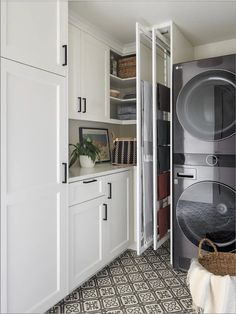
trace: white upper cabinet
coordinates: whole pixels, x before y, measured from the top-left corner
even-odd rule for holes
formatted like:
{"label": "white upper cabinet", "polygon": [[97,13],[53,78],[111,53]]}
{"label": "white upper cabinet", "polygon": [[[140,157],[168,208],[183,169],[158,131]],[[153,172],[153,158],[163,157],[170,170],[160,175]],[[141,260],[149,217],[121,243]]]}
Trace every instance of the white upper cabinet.
{"label": "white upper cabinet", "polygon": [[9,60],[1,58],[1,199],[1,313],[43,313],[65,296],[67,292],[66,275],[66,226],[67,204],[67,184],[63,184],[66,180],[65,164],[67,160],[67,117],[66,94],[66,81],[64,77],[44,71]]}
{"label": "white upper cabinet", "polygon": [[38,1],[1,1],[1,56],[13,60],[52,72],[62,75],[66,75],[67,71],[66,61],[68,13],[68,4],[66,0],[48,0]]}
{"label": "white upper cabinet", "polygon": [[109,47],[88,34],[69,24],[69,104],[69,117],[72,119],[76,119],[107,122],[109,115],[108,108],[108,78],[109,72],[108,68],[109,64]]}
{"label": "white upper cabinet", "polygon": [[81,54],[80,49],[81,51],[81,31],[76,27],[70,24],[69,23],[68,42],[69,48],[68,71],[68,84],[69,118],[72,119],[81,119],[82,104],[81,79],[82,65]]}
{"label": "white upper cabinet", "polygon": [[102,121],[108,119],[108,114],[107,109],[108,107],[106,94],[107,92],[108,71],[109,50],[107,46],[100,42],[96,39],[88,34],[82,32],[82,49],[81,53],[82,57],[82,66],[83,64],[82,72],[81,85],[83,93],[83,97],[85,100],[83,103],[82,118],[85,120],[95,120]]}

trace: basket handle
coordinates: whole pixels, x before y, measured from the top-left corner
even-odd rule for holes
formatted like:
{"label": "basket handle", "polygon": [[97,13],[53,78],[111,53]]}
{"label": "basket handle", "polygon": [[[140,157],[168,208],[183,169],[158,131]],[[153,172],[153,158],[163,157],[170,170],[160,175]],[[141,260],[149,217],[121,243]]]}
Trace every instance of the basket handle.
{"label": "basket handle", "polygon": [[204,238],[199,242],[198,253],[198,259],[199,257],[201,258],[203,257],[202,252],[202,246],[204,242],[208,242],[209,245],[213,247],[215,253],[218,253],[217,249],[214,243],[210,240],[206,238]]}

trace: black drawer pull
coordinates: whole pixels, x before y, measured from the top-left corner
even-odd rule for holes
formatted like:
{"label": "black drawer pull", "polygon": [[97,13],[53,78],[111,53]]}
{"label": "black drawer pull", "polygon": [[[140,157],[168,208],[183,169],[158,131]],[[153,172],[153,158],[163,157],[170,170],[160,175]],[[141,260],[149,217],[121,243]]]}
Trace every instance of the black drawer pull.
{"label": "black drawer pull", "polygon": [[177,173],[177,177],[186,178],[194,178],[194,175],[181,173]]}
{"label": "black drawer pull", "polygon": [[62,183],[67,183],[67,163],[62,163],[62,164],[64,167],[64,181],[63,179]]}
{"label": "black drawer pull", "polygon": [[108,183],[109,187],[109,194],[108,199],[112,199],[112,183]]}
{"label": "black drawer pull", "polygon": [[84,109],[82,113],[86,113],[86,98],[82,98],[84,102]]}
{"label": "black drawer pull", "polygon": [[97,182],[97,180],[95,179],[91,179],[93,180],[83,181],[84,184],[94,183],[92,182]]}
{"label": "black drawer pull", "polygon": [[81,112],[81,97],[79,97],[78,96],[79,104],[78,112]]}
{"label": "black drawer pull", "polygon": [[105,209],[105,217],[102,219],[105,221],[107,221],[107,204],[104,203],[103,205]]}
{"label": "black drawer pull", "polygon": [[65,60],[63,64],[61,65],[63,66],[67,66],[67,45],[65,45],[61,46],[65,49]]}

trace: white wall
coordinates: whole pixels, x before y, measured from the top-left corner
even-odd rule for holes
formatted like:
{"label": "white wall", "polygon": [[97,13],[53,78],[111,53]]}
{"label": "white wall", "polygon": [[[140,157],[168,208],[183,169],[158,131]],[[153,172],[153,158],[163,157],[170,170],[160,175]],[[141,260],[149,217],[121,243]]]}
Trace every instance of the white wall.
{"label": "white wall", "polygon": [[172,28],[171,35],[171,51],[173,52],[171,57],[172,59],[172,64],[180,63],[190,61],[194,59],[194,48],[189,40],[187,40],[179,29],[176,25],[177,24],[172,23],[171,28]]}
{"label": "white wall", "polygon": [[194,49],[194,59],[199,59],[212,57],[225,55],[234,54],[236,53],[236,37],[235,39],[225,40],[226,41],[215,42],[203,45],[195,46]]}
{"label": "white wall", "polygon": [[112,124],[96,122],[86,121],[81,121],[69,119],[69,143],[75,144],[80,141],[79,140],[79,127],[103,128],[104,128],[108,129],[109,133],[110,142],[112,142],[112,133],[114,133],[115,137],[136,137],[136,125],[124,125]]}

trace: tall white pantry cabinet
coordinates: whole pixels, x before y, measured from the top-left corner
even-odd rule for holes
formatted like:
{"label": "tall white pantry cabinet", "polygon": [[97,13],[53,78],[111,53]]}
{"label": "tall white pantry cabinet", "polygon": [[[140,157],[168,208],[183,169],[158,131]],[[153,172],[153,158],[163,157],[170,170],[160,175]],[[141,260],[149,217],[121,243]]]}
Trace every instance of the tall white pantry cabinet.
{"label": "tall white pantry cabinet", "polygon": [[44,312],[66,295],[67,289],[66,269],[67,265],[66,256],[67,192],[67,112],[67,92],[66,88],[67,62],[67,2],[63,0],[53,1],[1,1],[1,183],[1,313],[37,313]]}

